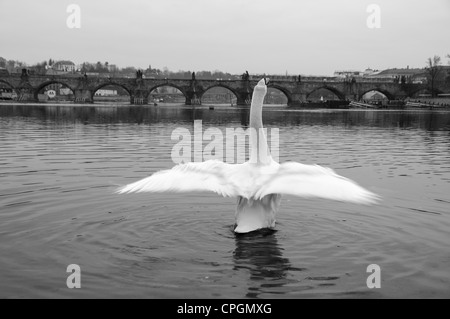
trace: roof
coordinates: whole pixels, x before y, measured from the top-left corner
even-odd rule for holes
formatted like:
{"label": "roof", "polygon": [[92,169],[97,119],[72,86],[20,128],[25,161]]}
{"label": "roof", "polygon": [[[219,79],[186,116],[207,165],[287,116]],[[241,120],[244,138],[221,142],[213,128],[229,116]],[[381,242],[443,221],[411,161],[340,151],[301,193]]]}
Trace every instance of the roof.
{"label": "roof", "polygon": [[71,61],[65,60],[60,60],[62,61],[58,61],[53,64],[55,65],[59,65],[57,64],[66,65],[75,65],[75,63]]}
{"label": "roof", "polygon": [[408,69],[403,68],[401,69],[396,68],[392,69],[389,69],[381,71],[378,75],[412,75],[425,72],[423,71],[425,70],[418,68],[406,68]]}

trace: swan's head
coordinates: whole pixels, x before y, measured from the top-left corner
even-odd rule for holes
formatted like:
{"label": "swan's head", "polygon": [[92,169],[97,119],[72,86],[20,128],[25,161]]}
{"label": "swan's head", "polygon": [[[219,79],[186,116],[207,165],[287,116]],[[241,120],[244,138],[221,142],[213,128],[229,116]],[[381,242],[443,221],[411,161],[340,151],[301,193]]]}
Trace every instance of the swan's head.
{"label": "swan's head", "polygon": [[268,78],[266,81],[266,78],[262,78],[257,84],[254,89],[254,91],[260,94],[261,94],[265,95],[267,92],[267,88],[266,83],[268,82]]}

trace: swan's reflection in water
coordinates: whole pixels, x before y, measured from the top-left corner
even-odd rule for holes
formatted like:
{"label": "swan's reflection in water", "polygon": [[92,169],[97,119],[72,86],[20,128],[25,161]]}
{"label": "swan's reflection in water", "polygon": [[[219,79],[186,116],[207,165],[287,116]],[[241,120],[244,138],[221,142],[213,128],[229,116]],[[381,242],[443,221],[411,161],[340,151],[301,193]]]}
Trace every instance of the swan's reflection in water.
{"label": "swan's reflection in water", "polygon": [[248,270],[250,274],[250,278],[248,290],[246,297],[251,298],[258,298],[260,294],[264,293],[277,294],[284,294],[283,286],[288,283],[288,272],[291,267],[289,259],[283,257],[282,249],[278,243],[276,231],[272,230],[262,230],[244,234],[235,234],[236,248],[233,254],[234,266],[235,270],[243,269]]}

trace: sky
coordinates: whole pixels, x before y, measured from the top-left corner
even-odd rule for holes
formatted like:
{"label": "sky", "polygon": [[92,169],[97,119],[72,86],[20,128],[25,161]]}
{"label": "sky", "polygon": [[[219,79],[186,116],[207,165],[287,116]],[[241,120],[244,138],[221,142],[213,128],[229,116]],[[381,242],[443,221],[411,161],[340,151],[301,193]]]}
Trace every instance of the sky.
{"label": "sky", "polygon": [[[0,0],[0,57],[23,61],[30,64],[50,59],[67,59],[79,64],[86,61],[94,63],[107,61],[120,67],[133,66],[146,69],[150,64],[153,68],[190,71],[215,70],[239,74],[247,70],[251,73],[281,74],[332,75],[335,70],[363,70],[367,68],[382,69],[397,67],[424,67],[428,57],[440,55],[445,65],[449,59],[444,58],[450,51],[450,0],[225,0]],[[68,28],[67,21],[72,12],[67,12],[67,8],[71,3],[80,7],[80,28]],[[374,11],[366,11],[372,3],[380,8],[379,28],[368,28],[367,20],[377,22]]]}

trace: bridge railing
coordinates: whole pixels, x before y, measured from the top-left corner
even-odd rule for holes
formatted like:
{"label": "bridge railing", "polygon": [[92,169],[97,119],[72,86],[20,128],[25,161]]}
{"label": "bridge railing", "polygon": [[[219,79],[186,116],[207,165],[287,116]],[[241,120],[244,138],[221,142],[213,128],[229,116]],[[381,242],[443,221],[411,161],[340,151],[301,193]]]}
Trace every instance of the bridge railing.
{"label": "bridge railing", "polygon": [[[349,83],[353,82],[358,83],[396,83],[394,78],[390,77],[376,78],[372,78],[360,77],[350,78],[330,76],[331,77],[323,76],[300,76],[302,77],[294,76],[266,75],[272,82],[300,82],[309,82],[324,83],[328,82],[335,83]],[[131,76],[115,76],[108,73],[96,75],[87,75],[87,78],[94,79],[108,79],[112,81],[116,80],[136,78]],[[31,74],[28,76],[59,78],[57,77],[66,78],[79,78],[86,75],[79,73],[68,73],[67,74],[43,75]],[[180,78],[163,78],[157,77],[145,78],[144,76],[143,80],[168,81],[189,81],[192,79]],[[240,79],[225,79],[221,78],[211,79],[198,78],[195,80],[201,81],[224,82],[230,82],[243,81]],[[250,81],[258,81],[265,75],[250,75]],[[16,73],[10,73],[9,76],[20,76],[21,73],[14,72]]]}
{"label": "bridge railing", "polygon": [[[266,75],[264,76],[268,78],[273,82],[300,82],[316,82],[340,82],[338,83],[347,82],[351,82],[353,81],[357,83],[384,83],[388,82],[390,83],[394,83],[394,78],[390,77],[379,77],[375,78],[359,77],[350,78],[331,76],[299,76],[301,77],[295,76]],[[264,75],[252,75],[251,80],[255,81],[261,79]]]}

